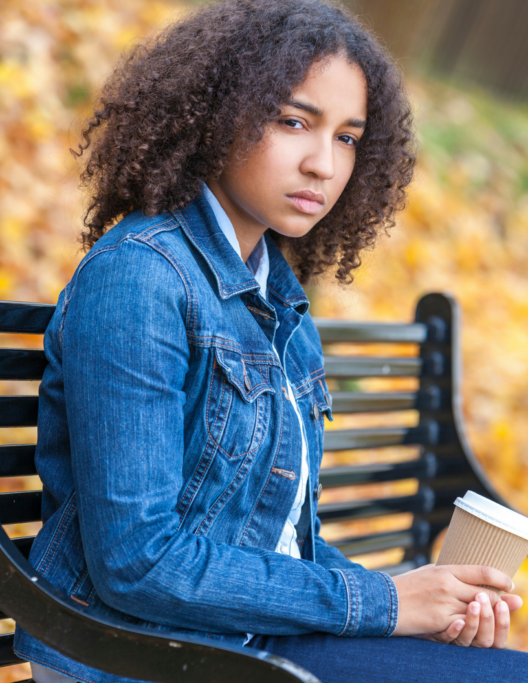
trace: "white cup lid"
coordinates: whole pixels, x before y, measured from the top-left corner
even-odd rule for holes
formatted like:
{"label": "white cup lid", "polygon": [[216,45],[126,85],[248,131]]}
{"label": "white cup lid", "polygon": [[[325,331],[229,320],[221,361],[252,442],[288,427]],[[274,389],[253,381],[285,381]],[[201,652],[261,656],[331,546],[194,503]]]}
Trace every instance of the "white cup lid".
{"label": "white cup lid", "polygon": [[458,497],[455,502],[456,506],[493,525],[528,540],[528,518],[476,493],[472,491],[468,491],[463,498]]}

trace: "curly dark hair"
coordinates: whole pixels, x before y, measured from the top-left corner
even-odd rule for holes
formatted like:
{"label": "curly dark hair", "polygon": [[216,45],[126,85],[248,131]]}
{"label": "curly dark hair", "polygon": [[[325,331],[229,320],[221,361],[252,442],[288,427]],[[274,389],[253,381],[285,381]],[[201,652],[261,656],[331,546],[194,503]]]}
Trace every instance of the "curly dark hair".
{"label": "curly dark hair", "polygon": [[238,159],[263,137],[266,125],[277,118],[295,88],[303,82],[313,62],[335,55],[342,55],[362,69],[367,83],[367,125],[357,150],[355,168],[348,183],[332,210],[305,236],[291,239],[269,230],[275,240],[286,253],[302,284],[336,264],[336,278],[344,283],[352,281],[352,270],[360,265],[360,250],[373,245],[378,232],[394,225],[394,212],[402,209],[415,162],[411,112],[399,71],[379,42],[339,3],[317,0],[221,0],[192,11],[183,21],[169,25],[146,45],[138,45],[124,56],[100,93],[97,109],[87,123],[77,157],[91,144],[90,155],[80,178],[91,195],[80,240],[87,252],[111,224],[138,208],[148,217],[187,206],[201,191],[201,182],[220,175],[234,141]]}

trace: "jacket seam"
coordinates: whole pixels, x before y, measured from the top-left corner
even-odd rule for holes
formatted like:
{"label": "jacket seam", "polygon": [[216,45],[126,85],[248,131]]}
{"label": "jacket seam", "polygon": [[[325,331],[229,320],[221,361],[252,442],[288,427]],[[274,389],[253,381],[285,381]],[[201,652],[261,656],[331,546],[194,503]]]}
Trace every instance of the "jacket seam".
{"label": "jacket seam", "polygon": [[272,291],[281,301],[290,303],[299,300],[304,303],[309,303],[305,295],[300,294],[294,297],[287,299],[281,295],[274,289],[269,285],[268,284],[268,289]]}
{"label": "jacket seam", "polygon": [[73,676],[67,671],[43,661],[33,656],[29,657],[23,653],[14,648],[13,647],[13,652],[22,659],[29,662],[33,661],[46,667],[54,670],[67,676],[71,677],[75,680],[85,681],[87,683],[97,683],[91,679],[84,678],[76,674]]}
{"label": "jacket seam", "polygon": [[163,247],[150,241],[133,238],[137,241],[148,246],[165,258],[178,274],[186,291],[187,297],[186,326],[186,332],[188,336],[191,325],[191,316],[192,318],[192,331],[194,332],[196,321],[196,299],[195,292],[190,279],[181,263],[176,259]]}
{"label": "jacket seam", "polygon": [[242,534],[240,544],[241,545],[245,538],[256,511],[261,500],[271,479],[272,475],[272,468],[275,467],[282,442],[282,437],[284,421],[284,412],[285,411],[281,410],[281,423],[280,430],[277,447],[275,453],[272,465],[269,472],[266,482],[252,510],[247,523]]}
{"label": "jacket seam", "polygon": [[[216,358],[214,358],[213,367],[209,384],[209,390],[206,408],[206,421],[209,438],[203,453],[197,466],[178,504],[177,509],[183,515],[179,525],[180,527],[203,481],[204,476],[208,470],[216,452],[218,445],[211,435],[208,422],[209,408],[216,365]],[[224,393],[225,377],[222,387],[222,394],[219,401],[221,401]],[[187,496],[189,496],[189,501],[185,506],[184,502]],[[214,446],[213,448],[208,448],[211,441]],[[213,425],[213,430],[216,424],[217,416]],[[200,474],[200,469],[203,465],[203,470]],[[212,451],[209,457],[208,451]]]}
{"label": "jacket seam", "polygon": [[389,611],[388,622],[387,627],[383,633],[382,636],[386,635],[390,628],[391,622],[393,615],[393,609],[396,609],[396,616],[395,625],[396,627],[398,613],[397,600],[396,602],[396,606],[393,608],[393,588],[387,580],[385,572],[377,572],[381,576],[382,576],[386,584],[389,595]]}
{"label": "jacket seam", "polygon": [[260,287],[254,278],[247,280],[240,284],[229,287],[225,287],[223,278],[218,271],[216,267],[207,254],[198,249],[197,242],[195,235],[189,225],[179,210],[173,216],[184,224],[187,231],[192,237],[193,246],[199,250],[203,257],[214,272],[223,294],[224,293],[235,293],[240,290],[247,288],[248,284],[254,283],[255,287],[256,288]]}
{"label": "jacket seam", "polygon": [[[204,526],[204,534],[207,532],[225,506],[240,487],[250,471],[250,467],[253,459],[249,456],[257,450],[255,449],[247,453],[244,461],[240,466],[235,476],[229,485],[220,495],[212,505],[210,509],[196,531],[196,536]],[[245,466],[245,473],[239,474]]]}
{"label": "jacket seam", "polygon": [[111,245],[99,249],[90,255],[88,254],[85,261],[81,263],[78,269],[74,275],[74,281],[69,295],[66,287],[61,323],[59,329],[59,337],[62,348],[66,315],[77,286],[79,276],[88,263],[90,263],[97,255],[116,250],[127,237],[126,235],[115,245]]}
{"label": "jacket seam", "polygon": [[[280,367],[279,361],[272,354],[251,354],[243,353],[240,349],[240,345],[236,342],[219,337],[215,335],[210,335],[209,336],[189,334],[189,341],[198,346],[202,346],[207,348],[212,346],[226,349],[226,350],[235,352],[244,357],[246,363],[264,363]],[[218,343],[201,344],[194,340],[202,340],[200,339],[217,341]]]}
{"label": "jacket seam", "polygon": [[[215,356],[212,377],[209,387],[209,392],[206,410],[206,427],[210,438],[220,451],[222,451],[226,456],[232,460],[238,459],[242,457],[256,452],[260,447],[265,437],[264,431],[262,436],[255,446],[249,450],[238,455],[232,455],[222,448],[220,444],[216,439],[212,431],[216,425],[218,416],[216,416],[212,428],[209,425],[209,408],[214,376],[214,370],[218,367],[222,368],[221,372],[223,381],[222,386],[222,394],[219,403],[220,403],[225,392],[226,385],[238,387],[240,383],[234,378],[230,381],[222,366],[218,363]],[[262,391],[256,399],[256,414],[253,432],[256,430],[261,410],[260,402]],[[270,386],[265,381],[253,386],[250,393],[258,387],[263,386]],[[227,424],[229,415],[225,415],[224,428]]]}
{"label": "jacket seam", "polygon": [[346,593],[347,599],[347,613],[344,627],[338,634],[338,636],[343,636],[347,633],[351,619],[351,593],[348,578],[344,572],[340,569],[336,569],[341,575],[345,584]]}
{"label": "jacket seam", "polygon": [[77,591],[88,573],[88,569],[86,568],[81,574],[80,578],[78,580],[75,584],[71,591],[72,596],[76,591]]}
{"label": "jacket seam", "polygon": [[149,239],[154,236],[162,232],[167,232],[167,228],[163,227],[172,223],[174,226],[174,228],[182,228],[171,214],[171,217],[163,221],[152,226],[147,227],[141,232],[133,236],[133,238],[138,239],[142,241]]}
{"label": "jacket seam", "polygon": [[[45,555],[36,569],[43,577],[46,574],[57,551],[66,530],[76,510],[75,499],[75,490],[68,504],[62,515],[57,528],[49,544]],[[53,546],[56,546],[50,559],[47,560]],[[60,538],[58,538],[59,532],[60,534]]]}
{"label": "jacket seam", "polygon": [[[161,253],[152,243],[142,239],[138,239],[139,236],[153,230],[157,227],[165,225],[171,221],[167,220],[150,228],[139,235],[133,235],[129,233],[121,238],[117,244],[111,245],[97,249],[93,254],[87,254],[86,259],[80,265],[74,276],[74,283],[68,296],[67,289],[65,295],[61,323],[59,329],[59,339],[62,347],[66,315],[70,304],[76,289],[79,277],[84,268],[96,257],[100,254],[112,251],[116,251],[124,241],[134,241],[149,247],[152,249]],[[182,280],[188,296],[189,296],[185,282],[183,277],[176,265],[177,261],[168,258],[166,254],[162,254],[169,262],[178,273]],[[191,306],[189,301],[188,306]]]}

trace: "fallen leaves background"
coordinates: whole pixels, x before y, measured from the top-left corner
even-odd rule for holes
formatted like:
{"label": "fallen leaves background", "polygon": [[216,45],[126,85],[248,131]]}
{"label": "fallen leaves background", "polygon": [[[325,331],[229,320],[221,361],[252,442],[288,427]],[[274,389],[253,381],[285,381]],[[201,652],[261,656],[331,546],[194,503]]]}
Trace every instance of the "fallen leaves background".
{"label": "fallen leaves background", "polygon": [[[343,289],[328,279],[309,289],[314,315],[359,320],[412,320],[416,298],[429,291],[452,291],[463,310],[464,414],[472,446],[496,487],[508,500],[528,514],[526,495],[528,487],[528,297],[528,113],[526,106],[503,102],[468,85],[457,86],[416,76],[409,78],[409,88],[414,103],[421,146],[419,167],[406,210],[388,237],[381,237],[375,249],[365,255],[353,285]],[[81,224],[82,198],[78,190],[78,169],[67,149],[77,143],[79,130],[94,91],[101,86],[121,50],[157,30],[161,24],[184,13],[190,5],[170,0],[25,0],[4,0],[0,9],[0,299],[54,303],[83,256],[77,239]],[[517,590],[525,596],[525,606],[514,618],[510,647],[528,650],[528,565],[516,577]],[[0,443],[29,443],[35,440],[35,429],[1,430]],[[37,394],[37,383],[3,383],[0,394]],[[0,336],[0,345],[41,348],[41,338]],[[38,477],[1,481],[3,491],[38,488]],[[0,670],[0,683],[30,676],[26,665]],[[405,517],[375,522],[383,528],[403,528],[410,521]],[[393,495],[395,488],[357,491],[356,495]],[[26,527],[9,529],[13,536],[37,531]],[[336,419],[331,428],[352,424],[349,418]],[[403,481],[397,490],[410,492],[415,484]],[[356,461],[377,455],[357,453]]]}

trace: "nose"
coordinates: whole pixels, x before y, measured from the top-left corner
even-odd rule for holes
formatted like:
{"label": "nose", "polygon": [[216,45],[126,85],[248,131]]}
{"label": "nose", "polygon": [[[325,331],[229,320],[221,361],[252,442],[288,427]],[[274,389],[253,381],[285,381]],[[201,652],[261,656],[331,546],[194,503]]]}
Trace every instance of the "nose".
{"label": "nose", "polygon": [[335,174],[335,164],[333,138],[329,138],[321,136],[317,136],[313,141],[311,147],[307,152],[302,161],[300,170],[304,174],[312,174],[323,180],[328,180],[333,178]]}

